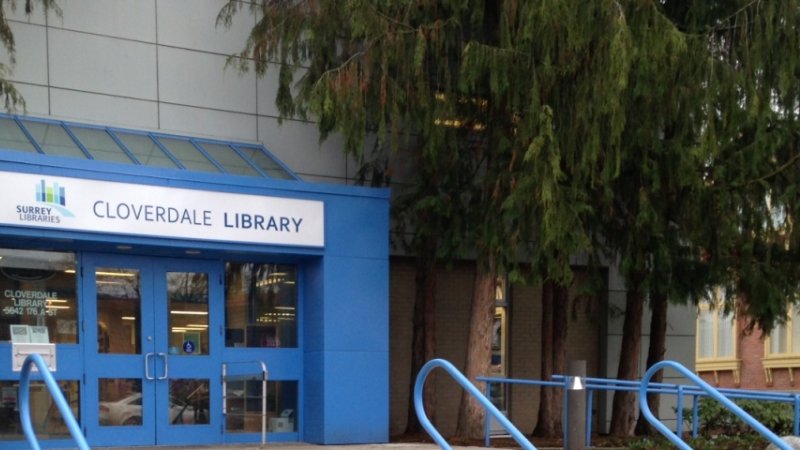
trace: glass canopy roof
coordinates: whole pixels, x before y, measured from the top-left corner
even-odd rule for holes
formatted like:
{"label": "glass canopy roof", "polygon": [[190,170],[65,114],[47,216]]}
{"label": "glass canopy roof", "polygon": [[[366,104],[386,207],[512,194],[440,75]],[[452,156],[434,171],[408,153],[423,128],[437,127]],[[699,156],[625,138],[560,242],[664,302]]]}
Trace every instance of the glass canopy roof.
{"label": "glass canopy roof", "polygon": [[11,150],[55,156],[173,169],[289,180],[299,180],[298,176],[260,145],[186,137],[182,136],[130,130],[0,114],[0,150]]}

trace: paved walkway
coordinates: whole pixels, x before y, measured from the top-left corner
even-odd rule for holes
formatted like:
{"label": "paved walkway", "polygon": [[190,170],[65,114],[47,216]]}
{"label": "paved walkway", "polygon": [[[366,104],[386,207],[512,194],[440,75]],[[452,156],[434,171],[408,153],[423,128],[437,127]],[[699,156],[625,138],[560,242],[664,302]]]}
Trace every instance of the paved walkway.
{"label": "paved walkway", "polygon": [[[436,450],[440,448],[435,444],[407,443],[371,444],[349,445],[322,445],[299,443],[267,443],[266,450]],[[147,450],[152,448],[154,450],[187,450],[191,449],[204,450],[259,450],[263,448],[258,444],[247,444],[245,445],[235,444],[225,446],[183,447],[114,447],[113,450]],[[478,447],[454,446],[453,449],[466,450],[485,450],[485,447]]]}

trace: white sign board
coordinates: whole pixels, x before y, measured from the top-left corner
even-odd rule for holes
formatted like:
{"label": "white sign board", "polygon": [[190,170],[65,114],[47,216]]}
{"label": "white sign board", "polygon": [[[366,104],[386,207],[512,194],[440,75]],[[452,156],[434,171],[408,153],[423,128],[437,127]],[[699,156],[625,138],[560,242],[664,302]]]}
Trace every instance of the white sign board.
{"label": "white sign board", "polygon": [[42,343],[44,344],[49,343],[49,332],[47,326],[30,326],[30,343]]}
{"label": "white sign board", "polygon": [[0,172],[0,224],[56,229],[114,233],[148,236],[248,243],[324,247],[324,204],[320,201],[217,192],[43,175]]}
{"label": "white sign board", "polygon": [[30,331],[30,327],[27,325],[19,325],[13,324],[9,326],[12,343],[16,343],[23,344],[31,342]]}
{"label": "white sign board", "polygon": [[[55,344],[29,343],[12,343],[12,372],[20,372],[26,358],[31,354],[39,354],[50,371],[53,372],[57,370],[57,365],[56,348]],[[31,369],[32,372],[38,372],[38,369],[34,363]]]}

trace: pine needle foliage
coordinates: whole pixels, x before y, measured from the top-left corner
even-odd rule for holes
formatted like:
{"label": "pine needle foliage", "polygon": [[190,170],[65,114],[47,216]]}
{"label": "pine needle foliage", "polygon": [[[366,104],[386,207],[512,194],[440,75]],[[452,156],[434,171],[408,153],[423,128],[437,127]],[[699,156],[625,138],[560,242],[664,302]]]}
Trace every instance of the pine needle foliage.
{"label": "pine needle foliage", "polygon": [[725,286],[730,310],[741,300],[746,314],[766,331],[786,317],[787,304],[795,301],[800,277],[800,231],[794,225],[800,212],[797,182],[800,177],[800,86],[800,0],[537,0],[292,0],[229,1],[219,14],[218,24],[229,25],[233,15],[247,9],[258,18],[241,52],[231,56],[228,64],[263,75],[273,70],[280,80],[276,102],[282,117],[314,118],[324,139],[333,132],[343,135],[345,151],[362,161],[375,156],[412,163],[417,178],[396,197],[395,223],[412,223],[411,249],[423,253],[429,245],[438,259],[467,254],[475,256],[482,270],[510,272],[515,279],[551,280],[565,286],[572,281],[571,256],[581,253],[617,261],[630,290],[641,300],[652,294],[680,301],[699,299],[714,286]]}
{"label": "pine needle foliage", "polygon": [[334,130],[343,135],[347,152],[361,157],[368,137],[375,136],[377,148],[408,152],[420,169],[420,181],[436,180],[441,196],[416,196],[423,203],[451,203],[439,212],[457,226],[448,229],[459,234],[452,248],[478,247],[498,260],[503,271],[511,269],[521,246],[553,277],[568,283],[572,276],[567,257],[576,251],[589,248],[590,238],[584,222],[592,208],[588,189],[602,187],[620,171],[620,141],[625,122],[624,97],[630,65],[631,34],[623,11],[615,1],[486,2],[482,1],[349,1],[254,2],[248,5],[233,0],[221,11],[218,23],[223,24],[244,7],[260,17],[243,50],[229,60],[245,70],[253,62],[257,74],[276,69],[281,84],[276,101],[283,116],[316,117],[324,138]]}
{"label": "pine needle foliage", "polygon": [[273,69],[281,80],[276,101],[282,115],[317,119],[323,139],[334,131],[343,135],[346,151],[362,159],[367,147],[404,154],[417,165],[421,188],[406,198],[405,208],[423,208],[440,218],[436,232],[448,236],[448,252],[477,248],[499,261],[499,269],[525,275],[514,264],[522,248],[536,273],[567,284],[571,278],[569,254],[601,251],[620,259],[623,275],[642,277],[642,289],[669,293],[672,298],[696,297],[712,284],[728,284],[730,293],[747,297],[749,315],[767,328],[782,315],[797,286],[797,193],[799,52],[798,1],[693,1],[553,0],[540,1],[416,0],[265,0],[246,3],[232,0],[221,11],[217,22],[224,25],[245,8],[258,18],[242,51],[231,56],[230,63],[263,74]]}

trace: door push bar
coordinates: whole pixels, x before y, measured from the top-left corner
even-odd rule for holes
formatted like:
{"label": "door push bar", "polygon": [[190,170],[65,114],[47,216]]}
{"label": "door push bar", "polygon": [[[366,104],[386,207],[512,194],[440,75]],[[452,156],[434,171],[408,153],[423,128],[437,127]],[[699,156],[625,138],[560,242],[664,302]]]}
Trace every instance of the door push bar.
{"label": "door push bar", "polygon": [[156,355],[163,357],[164,363],[164,367],[163,376],[156,378],[159,380],[166,380],[168,377],[168,357],[167,353],[161,352],[160,352]]}
{"label": "door push bar", "polygon": [[[168,377],[168,357],[167,353],[161,352],[156,353],[150,352],[145,354],[144,362],[145,366],[144,370],[146,379],[151,381],[156,380],[166,380]],[[156,378],[154,375],[151,375],[150,368],[150,364],[151,357],[154,362],[156,356],[163,358],[164,362],[164,368],[163,375]]]}

